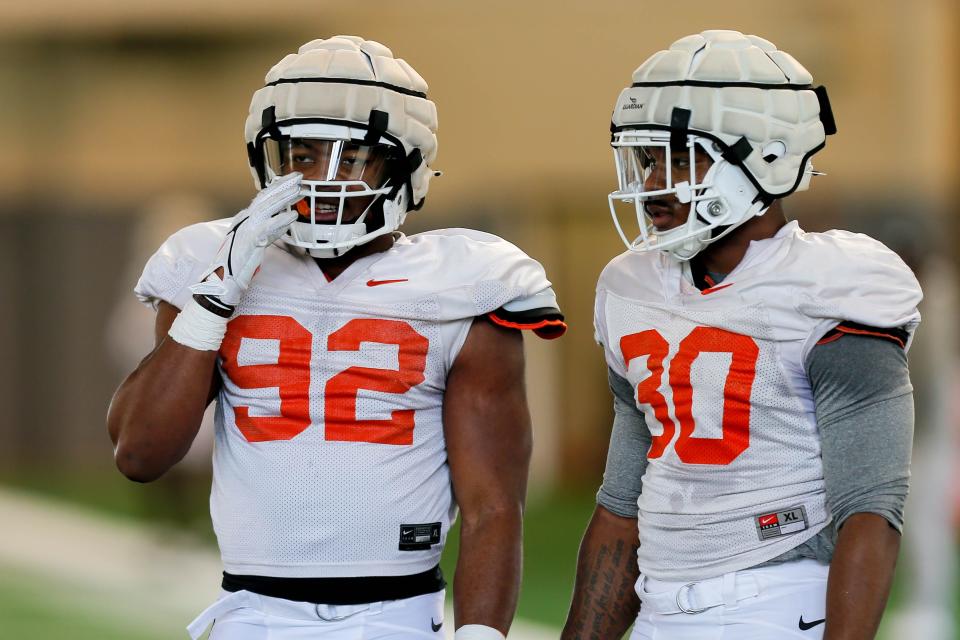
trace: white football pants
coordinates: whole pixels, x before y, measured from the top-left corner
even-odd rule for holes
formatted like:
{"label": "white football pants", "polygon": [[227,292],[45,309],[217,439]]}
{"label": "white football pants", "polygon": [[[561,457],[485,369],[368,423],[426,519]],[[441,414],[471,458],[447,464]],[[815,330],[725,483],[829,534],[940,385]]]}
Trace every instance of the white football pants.
{"label": "white football pants", "polygon": [[635,586],[642,605],[630,640],[789,640],[822,640],[824,627],[828,567],[813,560],[802,560],[733,572],[711,579],[691,583],[660,581],[642,575]]}
{"label": "white football pants", "polygon": [[209,640],[305,640],[317,638],[328,640],[364,640],[443,639],[444,591],[404,599],[355,605],[318,605],[264,596],[246,591],[223,592],[220,598],[187,627],[190,637],[197,640],[212,623]]}

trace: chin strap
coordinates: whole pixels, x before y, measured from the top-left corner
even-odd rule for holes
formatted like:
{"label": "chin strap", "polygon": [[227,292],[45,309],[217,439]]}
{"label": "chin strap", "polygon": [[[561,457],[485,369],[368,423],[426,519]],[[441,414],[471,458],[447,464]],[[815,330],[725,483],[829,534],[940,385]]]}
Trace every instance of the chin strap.
{"label": "chin strap", "polygon": [[382,201],[383,226],[374,233],[368,233],[365,222],[338,225],[337,231],[349,230],[353,231],[353,238],[347,237],[331,237],[329,244],[340,244],[355,239],[367,236],[363,243],[355,242],[341,246],[333,247],[315,246],[298,248],[301,252],[305,252],[314,258],[327,259],[341,256],[356,247],[369,242],[380,236],[396,231],[404,221],[407,212],[406,205],[406,189],[401,189],[395,198],[389,199],[385,197]]}
{"label": "chin strap", "polygon": [[350,243],[350,241],[366,235],[366,225],[362,222],[350,224],[343,224],[338,226],[335,231],[336,235],[329,241],[329,244],[336,245],[340,245],[343,243],[349,243],[342,246],[335,246],[325,248],[322,246],[314,246],[306,248],[306,252],[312,257],[317,258],[332,258],[339,257],[360,244],[356,242]]}

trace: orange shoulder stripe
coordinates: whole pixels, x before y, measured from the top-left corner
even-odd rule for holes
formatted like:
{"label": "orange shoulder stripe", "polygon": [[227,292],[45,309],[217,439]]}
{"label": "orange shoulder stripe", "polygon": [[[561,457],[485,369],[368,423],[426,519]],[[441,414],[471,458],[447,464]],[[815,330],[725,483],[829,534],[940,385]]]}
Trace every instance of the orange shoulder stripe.
{"label": "orange shoulder stripe", "polygon": [[521,323],[513,322],[500,318],[492,312],[486,315],[491,321],[498,325],[510,328],[522,330],[531,330],[540,337],[546,339],[553,339],[561,337],[566,331],[568,327],[564,321],[560,320],[545,319],[530,323]]}
{"label": "orange shoulder stripe", "polygon": [[898,344],[901,348],[905,348],[906,346],[905,342],[898,337],[889,333],[877,331],[877,332],[854,328],[840,324],[835,327],[835,329],[843,333],[862,335],[866,335],[888,339]]}

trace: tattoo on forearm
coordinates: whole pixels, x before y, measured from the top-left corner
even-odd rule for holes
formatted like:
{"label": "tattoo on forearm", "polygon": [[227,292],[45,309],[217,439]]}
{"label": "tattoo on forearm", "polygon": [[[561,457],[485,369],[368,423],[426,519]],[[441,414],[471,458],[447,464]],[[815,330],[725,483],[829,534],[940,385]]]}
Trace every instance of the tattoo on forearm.
{"label": "tattoo on forearm", "polygon": [[625,630],[633,620],[639,609],[639,601],[634,591],[634,584],[638,576],[635,558],[638,546],[628,544],[621,539],[612,544],[601,544],[593,558],[583,558],[583,575],[589,576],[589,581],[581,587],[579,596],[574,602],[567,631],[574,635],[565,634],[565,638],[605,640],[611,637],[610,633]]}

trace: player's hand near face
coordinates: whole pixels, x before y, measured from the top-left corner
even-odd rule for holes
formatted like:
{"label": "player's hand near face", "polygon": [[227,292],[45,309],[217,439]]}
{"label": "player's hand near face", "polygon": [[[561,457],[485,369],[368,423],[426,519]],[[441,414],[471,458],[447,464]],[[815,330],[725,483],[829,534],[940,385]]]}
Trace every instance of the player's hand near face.
{"label": "player's hand near face", "polygon": [[277,179],[255,196],[249,207],[239,212],[231,222],[231,226],[221,247],[201,281],[190,289],[195,294],[201,295],[231,311],[240,301],[262,261],[265,249],[279,238],[297,217],[296,211],[287,207],[301,199],[301,173],[294,172]]}
{"label": "player's hand near face", "polygon": [[108,429],[115,448],[115,460],[119,469],[130,479],[145,482],[158,478],[185,455],[199,430],[204,411],[220,385],[215,360],[229,320],[260,265],[266,248],[279,238],[295,217],[286,207],[300,199],[300,174],[294,173],[275,182],[256,196],[249,207],[237,214],[223,244],[200,283],[191,288],[195,294],[182,313],[169,303],[160,302],[156,322],[156,348],[122,384],[115,394],[108,412]]}

